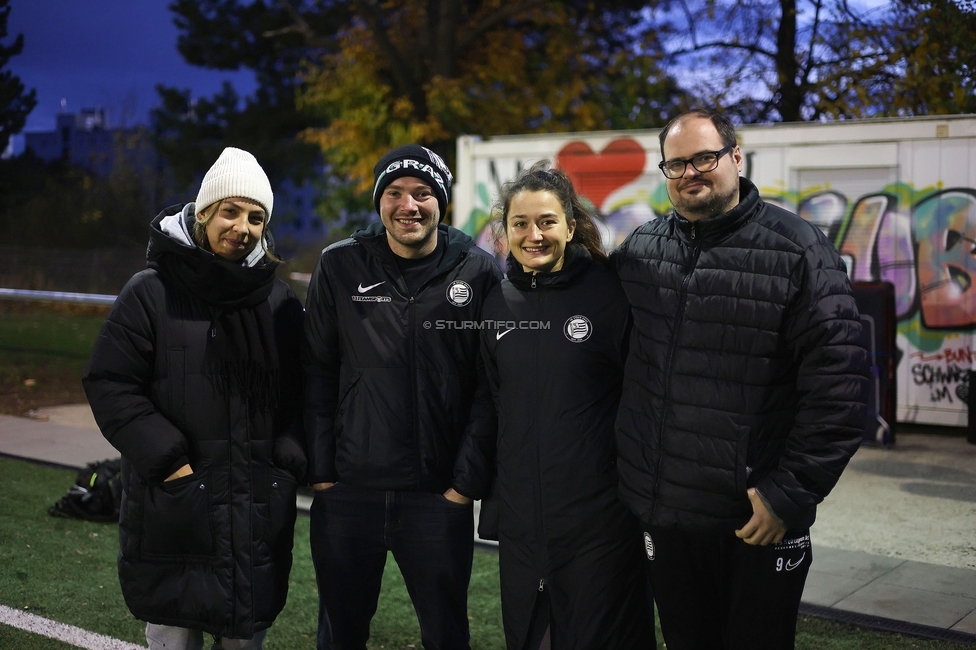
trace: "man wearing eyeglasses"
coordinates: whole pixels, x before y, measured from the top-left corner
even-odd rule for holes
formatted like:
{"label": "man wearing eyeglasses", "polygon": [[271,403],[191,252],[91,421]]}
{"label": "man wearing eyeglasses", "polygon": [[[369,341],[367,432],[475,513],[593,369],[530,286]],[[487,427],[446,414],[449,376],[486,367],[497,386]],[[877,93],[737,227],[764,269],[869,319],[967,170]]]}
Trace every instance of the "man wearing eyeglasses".
{"label": "man wearing eyeglasses", "polygon": [[763,202],[754,183],[740,177],[742,158],[732,123],[713,111],[696,111],[674,118],[661,133],[662,168],[674,211],[635,230],[611,257],[633,308],[633,326],[617,429],[621,497],[642,520],[649,575],[668,649],[793,648],[797,610],[812,556],[809,533],[818,505],[833,487],[859,443],[866,413],[868,356],[860,342],[861,326],[843,261],[819,229],[789,212]]}

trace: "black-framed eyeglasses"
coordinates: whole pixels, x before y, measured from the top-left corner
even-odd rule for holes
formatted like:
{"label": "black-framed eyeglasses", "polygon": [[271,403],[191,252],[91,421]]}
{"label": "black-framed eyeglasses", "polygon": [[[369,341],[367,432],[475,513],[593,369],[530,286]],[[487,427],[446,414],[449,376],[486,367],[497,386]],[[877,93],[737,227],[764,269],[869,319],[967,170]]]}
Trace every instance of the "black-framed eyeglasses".
{"label": "black-framed eyeglasses", "polygon": [[667,178],[672,179],[676,179],[683,176],[689,163],[700,173],[706,173],[712,171],[717,168],[720,158],[734,149],[736,145],[734,144],[717,151],[708,151],[700,153],[691,158],[685,159],[674,159],[660,162],[658,166]]}

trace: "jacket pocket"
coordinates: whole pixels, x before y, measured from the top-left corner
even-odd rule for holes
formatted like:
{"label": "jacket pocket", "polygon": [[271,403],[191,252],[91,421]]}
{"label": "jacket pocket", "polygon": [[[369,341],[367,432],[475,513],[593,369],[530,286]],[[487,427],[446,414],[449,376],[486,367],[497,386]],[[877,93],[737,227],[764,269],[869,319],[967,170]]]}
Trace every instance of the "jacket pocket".
{"label": "jacket pocket", "polygon": [[272,549],[278,549],[282,547],[286,550],[290,550],[292,546],[294,526],[297,513],[296,502],[297,482],[289,472],[279,468],[273,468],[270,474],[270,491],[267,542]]}
{"label": "jacket pocket", "polygon": [[339,398],[337,402],[337,408],[335,422],[334,435],[337,440],[341,437],[344,427],[344,416],[351,402],[355,397],[357,387],[363,374],[362,370],[356,370],[352,375],[346,385],[340,389]]}
{"label": "jacket pocket", "polygon": [[749,480],[753,470],[748,464],[749,454],[748,448],[749,446],[748,439],[738,441],[736,450],[737,454],[735,478],[736,478],[735,493],[735,497],[742,497],[746,495],[750,482]]}
{"label": "jacket pocket", "polygon": [[144,555],[210,556],[214,554],[213,528],[211,523],[209,469],[205,469],[188,476],[148,487],[144,505],[144,525],[142,549]]}

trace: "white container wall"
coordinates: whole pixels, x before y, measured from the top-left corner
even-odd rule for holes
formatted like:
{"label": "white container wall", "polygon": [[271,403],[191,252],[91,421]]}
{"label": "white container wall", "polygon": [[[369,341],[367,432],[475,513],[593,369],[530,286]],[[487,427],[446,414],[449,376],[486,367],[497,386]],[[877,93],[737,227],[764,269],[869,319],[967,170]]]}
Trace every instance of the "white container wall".
{"label": "white container wall", "polygon": [[[898,421],[963,427],[967,421],[968,369],[973,368],[976,298],[976,116],[851,121],[827,124],[787,124],[739,129],[739,139],[745,162],[743,174],[755,183],[766,200],[783,206],[820,226],[846,259],[853,281],[891,281],[896,292]],[[657,131],[618,131],[481,138],[469,135],[458,139],[457,181],[453,198],[455,226],[478,238],[480,246],[501,256],[508,252],[492,239],[489,217],[500,184],[541,158],[552,159],[571,176],[578,191],[598,208],[603,218],[605,245],[615,247],[639,224],[666,214],[671,207],[657,163],[661,160]]]}

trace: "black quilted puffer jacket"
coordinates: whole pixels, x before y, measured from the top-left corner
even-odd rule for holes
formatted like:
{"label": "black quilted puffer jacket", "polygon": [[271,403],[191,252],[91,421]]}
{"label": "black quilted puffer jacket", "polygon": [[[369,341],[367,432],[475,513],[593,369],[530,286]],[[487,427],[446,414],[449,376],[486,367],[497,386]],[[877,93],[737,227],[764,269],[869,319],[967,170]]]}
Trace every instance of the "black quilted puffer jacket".
{"label": "black quilted puffer jacket", "polygon": [[[180,214],[192,223],[192,203],[184,212],[176,205],[153,220],[147,257],[150,268],[135,275],[122,290],[99,334],[82,382],[101,432],[122,455],[123,496],[120,521],[119,577],[125,601],[135,617],[152,623],[199,629],[220,636],[245,639],[270,626],[285,604],[291,567],[297,478],[303,478],[302,383],[298,351],[303,315],[301,303],[285,283],[275,278],[276,263],[266,256],[253,268],[223,261],[189,241],[176,239],[161,228],[162,219]],[[168,482],[163,480],[186,463],[194,473]]]}
{"label": "black quilted puffer jacket", "polygon": [[740,204],[721,216],[692,223],[675,213],[638,227],[611,257],[632,307],[633,329],[616,429],[622,498],[640,518],[651,525],[712,534],[730,533],[747,522],[753,512],[746,491],[754,486],[791,530],[802,529],[814,523],[817,505],[830,492],[859,443],[864,422],[869,362],[866,350],[858,343],[862,326],[842,259],[819,229],[788,211],[764,203],[752,182],[740,178]]}

